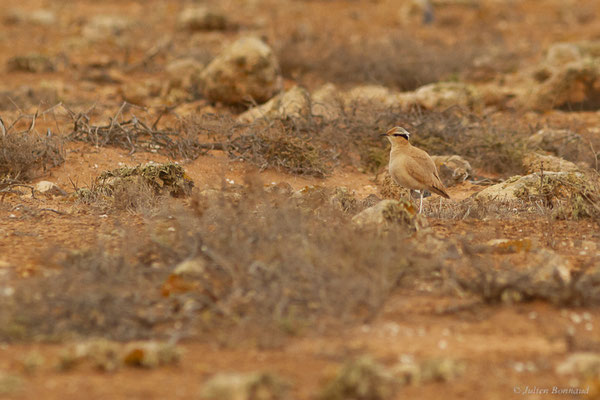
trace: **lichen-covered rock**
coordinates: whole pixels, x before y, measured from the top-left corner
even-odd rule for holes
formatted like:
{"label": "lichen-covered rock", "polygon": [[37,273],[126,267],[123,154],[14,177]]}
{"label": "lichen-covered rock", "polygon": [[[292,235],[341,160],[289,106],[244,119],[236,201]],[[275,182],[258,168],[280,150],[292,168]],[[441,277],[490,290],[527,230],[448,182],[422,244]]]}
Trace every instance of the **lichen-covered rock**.
{"label": "lichen-covered rock", "polygon": [[577,219],[600,216],[600,180],[596,174],[586,174],[578,172],[544,172],[543,174],[535,173],[524,176],[515,176],[502,183],[488,187],[475,195],[477,199],[509,201],[537,202],[552,209],[555,217],[559,219]]}
{"label": "lichen-covered rock", "polygon": [[555,369],[556,373],[560,375],[581,375],[585,377],[596,377],[600,375],[600,354],[588,352],[582,352],[569,355],[566,360],[557,365]]}
{"label": "lichen-covered rock", "polygon": [[428,109],[446,109],[453,106],[457,106],[465,108],[472,108],[480,102],[480,95],[475,87],[471,85],[457,82],[439,82],[426,85],[419,88],[414,92],[414,97],[416,104]]}
{"label": "lichen-covered rock", "polygon": [[438,170],[439,175],[445,185],[448,187],[455,185],[464,181],[472,174],[472,169],[470,163],[462,157],[458,155],[452,155],[448,156],[431,156]]}
{"label": "lichen-covered rock", "polygon": [[371,359],[370,357],[363,357],[347,363],[342,366],[336,375],[327,383],[318,396],[318,400],[344,400],[348,399],[363,400],[384,400],[392,398],[397,388],[397,383],[393,373],[384,366]]}
{"label": "lichen-covered rock", "polygon": [[81,364],[88,363],[101,371],[112,372],[124,366],[131,366],[149,368],[154,368],[165,365],[176,364],[179,360],[182,352],[173,344],[153,341],[135,342],[124,345],[118,342],[111,341],[104,339],[94,339],[85,342],[77,343],[64,349],[60,355],[59,367],[64,370],[70,370]]}
{"label": "lichen-covered rock", "polygon": [[7,23],[18,24],[30,24],[44,26],[51,26],[55,24],[57,20],[55,13],[53,11],[46,9],[25,10],[19,9],[10,9],[7,13],[4,19]]}
{"label": "lichen-covered rock", "polygon": [[217,10],[204,6],[195,6],[193,7],[189,7],[182,10],[177,19],[177,24],[180,29],[185,29],[193,31],[200,30],[223,30],[227,28],[227,19],[225,15]]}
{"label": "lichen-covered rock", "polygon": [[552,66],[559,67],[564,65],[570,62],[576,61],[581,59],[582,55],[579,46],[573,43],[553,43],[547,50],[545,59],[546,63]]}
{"label": "lichen-covered rock", "polygon": [[342,95],[345,105],[356,105],[367,104],[377,106],[383,106],[387,107],[398,106],[399,102],[399,93],[396,93],[383,86],[373,85],[364,85],[360,86],[357,86],[343,93]]}
{"label": "lichen-covered rock", "polygon": [[595,110],[600,108],[600,59],[594,59],[586,58],[581,60],[568,63],[561,68],[557,68],[553,71],[551,76],[536,88],[530,103],[534,109],[542,111],[554,109]]}
{"label": "lichen-covered rock", "polygon": [[224,373],[218,374],[207,381],[204,385],[201,394],[201,398],[209,400],[283,400],[290,399],[289,392],[290,385],[284,380],[275,374],[263,372],[264,373]]}
{"label": "lichen-covered rock", "polygon": [[64,196],[68,194],[55,183],[47,181],[41,181],[35,184],[35,190],[42,194],[53,196]]}
{"label": "lichen-covered rock", "polygon": [[311,111],[311,106],[310,94],[303,88],[296,86],[289,90],[276,96],[264,104],[250,109],[238,116],[238,121],[245,123],[249,123],[262,118],[271,119],[275,118],[280,119],[294,119],[305,118],[309,116]]}
{"label": "lichen-covered rock", "polygon": [[193,58],[184,58],[172,61],[166,66],[165,70],[168,74],[169,84],[169,88],[183,88],[187,89],[191,87],[193,81],[202,71],[205,65]]}
{"label": "lichen-covered rock", "polygon": [[333,120],[339,117],[343,107],[343,103],[342,96],[334,84],[330,83],[327,83],[313,92],[311,98],[312,110],[312,114],[325,120]]}
{"label": "lichen-covered rock", "polygon": [[527,173],[532,173],[544,171],[545,172],[577,172],[581,170],[576,164],[558,157],[550,155],[544,155],[536,153],[527,153],[523,159],[523,165]]}
{"label": "lichen-covered rock", "polygon": [[532,248],[532,242],[529,238],[519,239],[510,239],[503,238],[499,239],[493,239],[486,242],[486,246],[482,249],[485,252],[500,254],[509,254],[523,252],[529,252]]}
{"label": "lichen-covered rock", "polygon": [[374,206],[366,209],[353,217],[352,221],[359,226],[364,226],[371,225],[385,228],[394,225],[402,226],[414,231],[420,228],[423,222],[418,214],[416,209],[409,199],[397,200],[391,200],[383,200]]}
{"label": "lichen-covered rock", "polygon": [[260,103],[266,102],[281,90],[282,80],[278,61],[270,47],[261,40],[255,37],[246,37],[238,40],[222,51],[204,70],[200,75],[198,82],[199,88],[206,98],[212,101],[230,104],[242,104],[254,101]]}
{"label": "lichen-covered rock", "polygon": [[465,364],[450,358],[437,358],[426,360],[420,365],[420,381],[425,382],[435,381],[442,382],[449,382],[461,376],[465,370]]}
{"label": "lichen-covered rock", "polygon": [[96,189],[108,193],[112,192],[116,186],[142,182],[150,186],[156,193],[167,194],[174,196],[179,196],[188,194],[193,186],[193,182],[186,174],[182,166],[172,163],[158,164],[154,162],[134,167],[124,167],[109,171],[103,172],[96,180]]}
{"label": "lichen-covered rock", "polygon": [[181,351],[178,347],[171,343],[152,341],[146,341],[142,342],[135,342],[126,344],[122,351],[121,356],[122,362],[127,366],[146,368],[156,368],[161,366],[177,364],[181,357]]}
{"label": "lichen-covered rock", "polygon": [[112,37],[116,37],[121,35],[133,26],[132,21],[127,17],[116,15],[95,15],[85,24],[82,30],[82,36],[89,40],[104,40]]}
{"label": "lichen-covered rock", "polygon": [[529,137],[528,137],[526,142],[528,146],[549,152],[566,159],[577,159],[584,149],[584,142],[582,136],[572,131],[565,129],[552,129],[546,128],[538,131]]}
{"label": "lichen-covered rock", "polygon": [[[514,176],[501,183],[490,186],[481,191],[476,194],[477,198],[489,200],[526,200],[538,196],[544,192],[544,185],[558,186],[552,189],[556,196],[568,196],[568,187],[561,184],[562,180],[568,181],[582,185],[584,177],[583,174],[566,172],[548,172],[544,174],[544,182],[541,178],[539,173],[535,173],[523,176]],[[562,191],[556,191],[562,188]]]}

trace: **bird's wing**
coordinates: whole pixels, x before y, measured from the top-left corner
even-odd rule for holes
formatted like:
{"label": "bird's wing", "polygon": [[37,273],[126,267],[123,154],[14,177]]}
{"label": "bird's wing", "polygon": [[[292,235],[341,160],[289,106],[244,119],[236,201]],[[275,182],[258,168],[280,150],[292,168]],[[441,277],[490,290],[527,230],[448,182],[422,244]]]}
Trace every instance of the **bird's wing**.
{"label": "bird's wing", "polygon": [[408,173],[416,179],[428,186],[429,190],[444,197],[449,198],[449,196],[446,192],[446,188],[439,177],[435,164],[428,154],[421,150],[414,147],[415,151],[411,155],[411,157],[407,157],[405,161],[405,166]]}

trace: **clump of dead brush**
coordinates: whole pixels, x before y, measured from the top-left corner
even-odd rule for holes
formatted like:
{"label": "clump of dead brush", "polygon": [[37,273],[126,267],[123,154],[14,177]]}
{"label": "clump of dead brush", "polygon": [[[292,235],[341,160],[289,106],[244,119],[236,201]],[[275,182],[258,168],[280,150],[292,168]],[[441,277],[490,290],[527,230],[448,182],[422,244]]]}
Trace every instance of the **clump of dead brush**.
{"label": "clump of dead brush", "polygon": [[[19,340],[34,338],[62,338],[71,335],[104,337],[121,340],[170,336],[201,336],[207,333],[212,341],[217,336],[224,342],[235,337],[253,340],[298,334],[308,327],[321,327],[366,321],[374,317],[397,285],[415,270],[437,265],[435,258],[411,260],[410,243],[397,239],[403,232],[390,229],[383,237],[373,229],[355,227],[348,216],[328,200],[318,196],[300,199],[264,189],[261,183],[250,183],[243,188],[200,192],[188,208],[182,205],[165,208],[162,214],[153,218],[146,231],[136,231],[134,240],[123,239],[122,248],[108,250],[99,243],[89,251],[68,252],[56,262],[62,269],[55,275],[20,281],[14,296],[0,298],[0,305],[4,311],[0,316],[0,339]],[[180,266],[183,261],[193,261],[195,266],[182,275]]]}
{"label": "clump of dead brush", "polygon": [[159,129],[158,125],[161,119],[169,110],[164,108],[152,123],[147,123],[132,113],[129,119],[124,119],[123,114],[125,109],[132,106],[124,103],[114,116],[110,118],[109,122],[103,125],[93,125],[88,115],[91,110],[76,113],[65,107],[73,122],[72,132],[67,136],[71,140],[80,141],[92,144],[96,146],[104,146],[109,145],[127,149],[132,153],[140,150],[165,154],[172,158],[195,159],[206,150],[199,144],[197,138],[191,135],[187,135],[184,129]]}
{"label": "clump of dead brush", "polygon": [[328,152],[324,150],[314,143],[311,137],[307,135],[303,135],[292,127],[284,124],[274,123],[263,127],[257,126],[250,128],[246,134],[233,138],[227,145],[228,152],[233,156],[256,165],[262,169],[272,167],[296,174],[311,175],[318,177],[323,177],[331,170],[326,160],[330,158]]}
{"label": "clump of dead brush", "polygon": [[[48,131],[46,135],[39,135],[34,131],[38,112],[32,116],[21,115],[7,127],[0,117],[0,181],[16,183],[30,180],[36,177],[40,172],[45,172],[48,167],[58,166],[64,162],[64,153],[61,141]],[[18,131],[15,128],[18,122],[26,118],[31,118],[31,122],[27,129]]]}
{"label": "clump of dead brush", "polygon": [[[371,41],[351,44],[343,40],[340,45],[332,46],[331,34],[323,34],[321,26],[318,35],[296,33],[281,41],[276,49],[283,75],[296,80],[311,74],[327,82],[346,85],[367,84],[378,84],[403,90],[412,90],[420,86],[454,77],[470,68],[470,62],[477,52],[473,46],[458,46],[448,48],[420,43],[409,37],[403,37],[385,41]],[[402,54],[402,57],[396,57],[397,54]]]}

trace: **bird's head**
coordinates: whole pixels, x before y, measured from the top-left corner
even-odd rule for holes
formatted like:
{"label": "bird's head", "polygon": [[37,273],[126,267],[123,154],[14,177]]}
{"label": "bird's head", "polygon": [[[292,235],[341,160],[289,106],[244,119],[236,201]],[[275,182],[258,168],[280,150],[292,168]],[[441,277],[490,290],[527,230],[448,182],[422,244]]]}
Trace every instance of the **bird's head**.
{"label": "bird's head", "polygon": [[392,145],[397,144],[404,144],[408,143],[410,137],[410,133],[404,128],[397,126],[390,129],[385,133],[379,136],[384,136],[388,138]]}

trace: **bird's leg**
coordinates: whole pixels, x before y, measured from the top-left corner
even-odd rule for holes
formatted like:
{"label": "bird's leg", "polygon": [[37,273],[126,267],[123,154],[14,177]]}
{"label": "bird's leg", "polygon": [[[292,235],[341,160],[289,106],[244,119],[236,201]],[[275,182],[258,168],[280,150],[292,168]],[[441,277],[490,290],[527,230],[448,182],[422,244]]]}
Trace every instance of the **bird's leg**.
{"label": "bird's leg", "polygon": [[421,190],[416,191],[420,193],[420,203],[419,214],[423,213],[422,212],[423,198],[424,192],[425,191]]}

